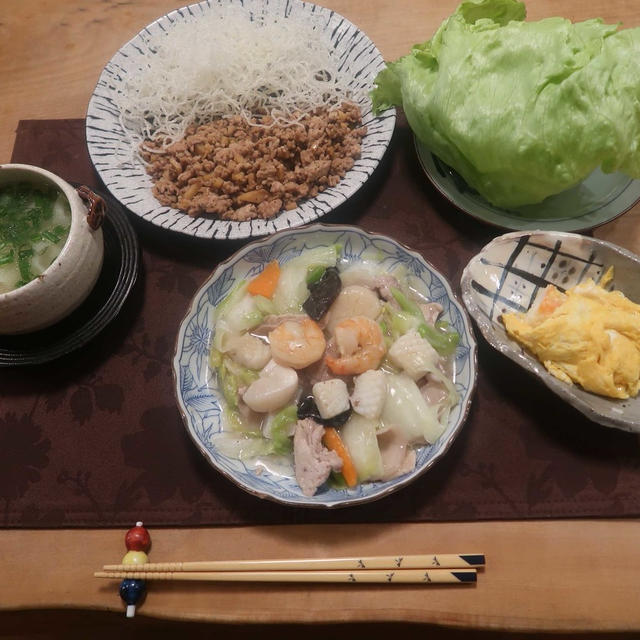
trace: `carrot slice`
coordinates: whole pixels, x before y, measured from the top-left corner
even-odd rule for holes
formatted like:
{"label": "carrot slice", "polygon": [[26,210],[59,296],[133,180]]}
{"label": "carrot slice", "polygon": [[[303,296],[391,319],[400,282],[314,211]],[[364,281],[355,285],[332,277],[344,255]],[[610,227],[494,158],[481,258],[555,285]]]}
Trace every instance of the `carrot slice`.
{"label": "carrot slice", "polygon": [[550,315],[560,306],[566,301],[567,297],[562,293],[553,285],[549,285],[545,290],[542,300],[538,308],[538,313],[545,316]]}
{"label": "carrot slice", "polygon": [[326,427],[324,431],[323,442],[327,448],[336,452],[343,462],[342,474],[348,487],[355,487],[357,483],[357,471],[350,455],[348,451],[335,428],[331,427]]}
{"label": "carrot slice", "polygon": [[262,272],[252,279],[248,285],[248,292],[253,295],[260,295],[270,299],[273,295],[280,275],[280,270],[279,263],[275,260],[265,266]]}

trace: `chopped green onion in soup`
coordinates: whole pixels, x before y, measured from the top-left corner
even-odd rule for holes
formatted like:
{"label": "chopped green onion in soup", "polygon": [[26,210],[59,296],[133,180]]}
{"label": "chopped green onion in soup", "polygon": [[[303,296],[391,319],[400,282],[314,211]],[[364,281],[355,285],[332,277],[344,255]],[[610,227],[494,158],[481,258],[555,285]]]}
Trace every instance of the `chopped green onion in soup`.
{"label": "chopped green onion in soup", "polygon": [[21,287],[39,276],[51,265],[62,249],[68,236],[71,222],[70,204],[64,194],[55,187],[39,186],[27,183],[15,183],[0,186],[0,293],[5,293]]}

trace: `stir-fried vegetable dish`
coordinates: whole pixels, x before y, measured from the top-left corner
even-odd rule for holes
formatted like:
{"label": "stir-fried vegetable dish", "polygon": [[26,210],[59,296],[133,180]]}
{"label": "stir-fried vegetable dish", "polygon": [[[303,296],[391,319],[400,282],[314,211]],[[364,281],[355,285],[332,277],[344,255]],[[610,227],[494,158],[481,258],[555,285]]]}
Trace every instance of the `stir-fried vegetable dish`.
{"label": "stir-fried vegetable dish", "polygon": [[291,459],[298,484],[305,495],[312,496],[323,486],[354,487],[359,483],[388,480],[413,471],[416,463],[416,447],[437,441],[446,428],[451,408],[457,404],[453,357],[460,336],[439,318],[443,308],[417,291],[401,271],[387,273],[372,260],[340,265],[340,246],[312,248],[285,263],[270,262],[255,278],[239,282],[213,311],[214,337],[209,360],[222,396],[224,430],[229,434],[225,454],[242,459]]}

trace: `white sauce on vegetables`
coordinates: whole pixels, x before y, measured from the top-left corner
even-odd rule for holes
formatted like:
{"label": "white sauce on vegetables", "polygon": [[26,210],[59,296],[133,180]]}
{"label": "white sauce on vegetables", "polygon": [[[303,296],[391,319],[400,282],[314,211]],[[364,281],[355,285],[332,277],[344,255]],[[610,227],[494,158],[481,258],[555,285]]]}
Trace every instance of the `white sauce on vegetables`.
{"label": "white sauce on vegetables", "polygon": [[[246,283],[233,291],[214,313],[215,335],[211,363],[217,370],[217,381],[224,395],[223,412],[226,433],[216,443],[228,455],[246,460],[256,468],[291,477],[291,464],[298,478],[301,472],[291,454],[291,440],[303,418],[311,417],[315,422],[335,432],[348,452],[341,471],[348,484],[354,472],[347,469],[347,461],[354,466],[358,482],[386,480],[411,471],[415,465],[415,447],[438,440],[446,428],[450,410],[459,401],[454,386],[453,356],[458,334],[434,325],[441,307],[430,302],[399,274],[397,278],[367,263],[357,264],[340,273],[341,289],[317,323],[300,309],[310,291],[304,279],[319,263],[325,268],[338,264],[338,248],[325,247],[284,264],[270,300],[249,295]],[[262,371],[251,371],[242,365],[252,359],[239,351],[237,345],[250,344],[256,338],[271,349],[272,359]],[[295,445],[297,451],[305,450],[305,467],[312,467],[314,454],[309,443]],[[333,447],[336,441],[323,439],[326,447]],[[308,477],[298,479],[304,488],[308,486]],[[234,337],[234,332],[252,339]]]}

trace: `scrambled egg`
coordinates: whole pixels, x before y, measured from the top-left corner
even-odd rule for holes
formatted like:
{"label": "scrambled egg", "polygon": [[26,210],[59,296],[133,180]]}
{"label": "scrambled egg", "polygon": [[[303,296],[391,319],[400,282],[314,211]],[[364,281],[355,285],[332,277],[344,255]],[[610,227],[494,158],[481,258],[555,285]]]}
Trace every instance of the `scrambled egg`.
{"label": "scrambled egg", "polygon": [[503,313],[501,318],[509,335],[538,357],[550,373],[569,384],[576,382],[588,391],[615,398],[626,398],[637,395],[640,388],[640,305],[633,303],[619,291],[605,291],[604,286],[613,279],[611,267],[603,277],[600,286],[590,279],[562,293],[552,285],[548,286],[539,305],[525,313]]}

